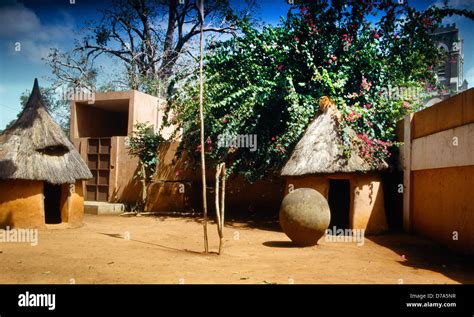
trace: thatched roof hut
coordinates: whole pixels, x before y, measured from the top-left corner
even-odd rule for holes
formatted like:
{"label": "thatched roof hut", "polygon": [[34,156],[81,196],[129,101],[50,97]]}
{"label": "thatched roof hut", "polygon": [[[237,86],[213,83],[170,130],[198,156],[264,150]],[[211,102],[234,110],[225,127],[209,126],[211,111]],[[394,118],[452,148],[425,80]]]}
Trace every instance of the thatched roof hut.
{"label": "thatched roof hut", "polygon": [[0,179],[17,179],[46,181],[53,184],[74,183],[78,180],[93,178],[87,166],[59,125],[53,120],[49,114],[39,90],[38,82],[35,78],[33,90],[24,109],[15,123],[0,135]]}
{"label": "thatched roof hut", "polygon": [[93,177],[88,167],[60,127],[50,116],[40,92],[37,79],[35,79],[33,90],[24,109],[15,123],[0,135],[0,227],[41,228],[48,224],[55,224],[64,223],[69,226],[76,226],[81,224],[84,210],[83,203],[83,180]]}
{"label": "thatched roof hut", "polygon": [[310,123],[306,131],[294,149],[292,154],[283,168],[281,172],[281,176],[297,176],[309,174],[324,173],[328,173],[367,172],[373,170],[381,170],[387,167],[386,162],[380,162],[375,165],[371,165],[359,155],[358,138],[355,132],[350,128],[349,135],[352,140],[350,151],[350,157],[346,158],[343,152],[343,143],[341,139],[341,129],[337,113],[338,110],[334,107],[330,107]]}
{"label": "thatched roof hut", "polygon": [[382,161],[372,165],[360,156],[360,145],[362,141],[353,130],[347,131],[352,141],[349,150],[350,155],[344,155],[344,148],[342,138],[342,128],[340,124],[340,114],[334,105],[324,109],[322,113],[311,122],[300,141],[296,145],[292,154],[281,171],[281,175],[286,179],[286,192],[288,193],[297,188],[312,188],[318,191],[328,199],[331,211],[331,220],[330,229],[364,229],[367,234],[383,232],[387,227],[385,216],[383,193],[379,171],[388,167],[387,163]]}

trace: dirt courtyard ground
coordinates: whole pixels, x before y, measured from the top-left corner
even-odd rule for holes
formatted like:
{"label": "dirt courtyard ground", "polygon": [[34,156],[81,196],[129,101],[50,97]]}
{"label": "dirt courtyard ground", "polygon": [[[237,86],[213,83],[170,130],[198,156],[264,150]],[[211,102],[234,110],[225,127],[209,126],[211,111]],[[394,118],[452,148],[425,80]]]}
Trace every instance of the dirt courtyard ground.
{"label": "dirt courtyard ground", "polygon": [[[301,248],[292,246],[285,234],[278,230],[278,226],[257,223],[229,222],[225,229],[225,254],[220,256],[214,254],[202,255],[203,245],[202,225],[196,218],[96,216],[86,214],[82,228],[43,230],[39,231],[39,242],[37,246],[14,243],[0,243],[0,283],[157,283],[176,284],[213,283],[276,283],[281,284],[296,283],[338,283],[390,284],[431,283],[474,283],[474,267],[472,260],[455,255],[425,239],[404,234],[392,234],[366,238],[363,246],[359,246],[354,242],[327,242],[322,239],[317,247]],[[209,227],[211,251],[217,250],[217,227],[212,223]]]}

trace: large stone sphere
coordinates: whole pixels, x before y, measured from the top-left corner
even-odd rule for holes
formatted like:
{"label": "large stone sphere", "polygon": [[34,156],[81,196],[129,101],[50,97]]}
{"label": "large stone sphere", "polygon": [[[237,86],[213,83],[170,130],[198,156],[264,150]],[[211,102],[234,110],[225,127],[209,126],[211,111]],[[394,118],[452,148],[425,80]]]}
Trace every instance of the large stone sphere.
{"label": "large stone sphere", "polygon": [[296,244],[302,246],[309,246],[316,245],[318,241],[324,234],[330,223],[330,209],[327,201],[324,196],[314,189],[308,188],[300,188],[291,192],[284,198],[280,208],[279,218],[281,227],[287,236]]}

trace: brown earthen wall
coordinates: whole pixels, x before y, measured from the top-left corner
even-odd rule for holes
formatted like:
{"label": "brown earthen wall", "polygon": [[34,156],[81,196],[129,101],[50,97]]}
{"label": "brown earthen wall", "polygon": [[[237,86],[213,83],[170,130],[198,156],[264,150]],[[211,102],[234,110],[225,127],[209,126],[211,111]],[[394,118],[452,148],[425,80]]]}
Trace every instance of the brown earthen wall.
{"label": "brown earthen wall", "polygon": [[38,181],[20,180],[4,180],[0,182],[0,227],[3,228],[7,226],[19,228],[45,228],[43,198],[43,182]]}
{"label": "brown earthen wall", "polygon": [[72,190],[71,192],[69,184],[66,185],[69,192],[67,204],[68,208],[68,217],[67,223],[72,227],[77,227],[82,225],[83,218],[84,212],[84,198],[83,185],[84,181],[78,180]]}
{"label": "brown earthen wall", "polygon": [[416,171],[412,172],[412,227],[415,232],[426,236],[455,250],[463,253],[474,254],[474,177],[474,166],[446,168]]}
{"label": "brown earthen wall", "polygon": [[349,174],[308,175],[300,177],[288,177],[286,182],[285,195],[291,190],[299,188],[312,188],[318,191],[326,198],[328,198],[329,188],[329,179],[346,179],[350,181],[350,188],[351,192],[350,223],[351,229],[366,229],[365,234],[380,234],[388,229],[385,212],[383,187],[381,181],[380,175],[376,173],[353,173]]}
{"label": "brown earthen wall", "polygon": [[414,114],[412,126],[413,132],[412,138],[414,139],[466,124],[474,122],[474,87],[462,93],[458,94],[428,108]]}
{"label": "brown earthen wall", "polygon": [[404,122],[407,130],[412,132],[410,140],[405,140],[402,133],[398,134],[399,140],[406,142],[400,152],[400,161],[404,171],[404,217],[405,229],[427,237],[461,253],[474,254],[474,209],[472,204],[474,193],[474,89],[470,89],[414,114],[411,122]]}
{"label": "brown earthen wall", "polygon": [[134,179],[134,176],[139,166],[138,158],[129,156],[129,150],[125,143],[125,137],[114,137],[112,140],[112,151],[111,160],[114,160],[113,167],[111,171],[111,175],[115,175],[115,177],[110,179],[109,192],[109,202],[135,203],[141,200],[141,184],[139,179]]}

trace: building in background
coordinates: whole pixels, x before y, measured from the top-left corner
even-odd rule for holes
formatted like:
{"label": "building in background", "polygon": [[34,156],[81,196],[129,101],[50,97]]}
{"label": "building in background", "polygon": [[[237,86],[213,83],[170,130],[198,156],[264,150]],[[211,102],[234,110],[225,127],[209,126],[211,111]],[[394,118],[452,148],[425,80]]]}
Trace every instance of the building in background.
{"label": "building in background", "polygon": [[464,43],[456,24],[448,24],[437,29],[433,33],[433,37],[437,44],[437,47],[443,49],[447,55],[446,59],[443,64],[439,66],[436,70],[437,77],[439,82],[444,88],[435,95],[432,95],[424,101],[426,108],[467,89],[468,87],[468,83],[464,78]]}
{"label": "building in background", "polygon": [[[157,131],[163,124],[165,109],[160,108],[160,99],[156,97],[135,90],[131,91],[96,93],[93,100],[71,100],[70,136],[74,144],[91,171],[93,176],[85,185],[85,197],[87,201],[97,201],[115,203],[134,203],[140,200],[141,187],[138,181],[133,179],[138,166],[138,159],[129,156],[128,138],[132,135],[135,123],[145,123],[154,126]],[[166,139],[171,133],[173,128],[161,130]]]}
{"label": "building in background", "polygon": [[297,188],[312,188],[319,192],[327,199],[331,213],[331,221],[328,228],[365,230],[365,234],[380,234],[388,229],[385,210],[383,186],[381,178],[381,172],[389,167],[383,160],[373,165],[366,162],[356,144],[358,138],[355,132],[351,128],[349,134],[355,142],[351,144],[349,156],[344,154],[344,145],[341,135],[341,126],[338,117],[338,110],[332,106],[313,120],[295,147],[290,157],[282,169],[281,174],[286,180],[286,194]]}
{"label": "building in background", "polygon": [[46,228],[50,225],[62,224],[61,228],[81,226],[84,211],[83,186],[84,181],[92,177],[91,173],[83,160],[59,125],[52,119],[47,110],[46,105],[40,93],[38,82],[35,79],[34,87],[26,105],[16,121],[0,135],[0,228],[8,227],[27,228]]}

